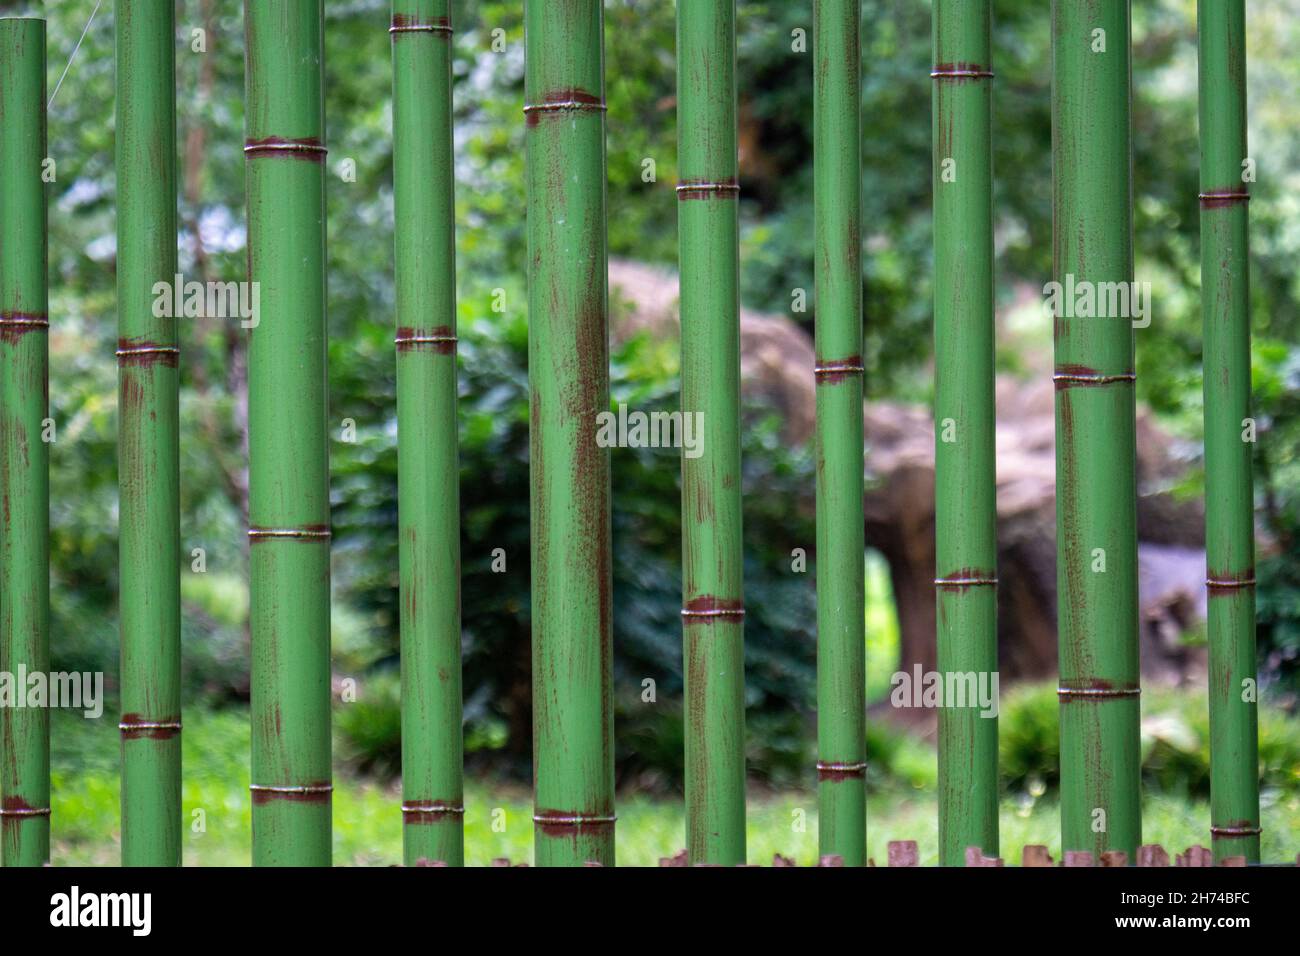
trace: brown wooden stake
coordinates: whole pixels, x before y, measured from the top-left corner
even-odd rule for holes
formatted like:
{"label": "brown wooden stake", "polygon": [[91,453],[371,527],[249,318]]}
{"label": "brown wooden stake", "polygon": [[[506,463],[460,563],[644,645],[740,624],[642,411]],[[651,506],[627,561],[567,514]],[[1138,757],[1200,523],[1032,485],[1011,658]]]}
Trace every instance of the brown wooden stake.
{"label": "brown wooden stake", "polygon": [[1050,867],[1054,865],[1054,861],[1045,845],[1025,845],[1022,851],[1022,867]]}
{"label": "brown wooden stake", "polygon": [[910,841],[890,841],[887,846],[888,858],[888,866],[893,867],[914,867],[919,865],[919,855],[917,842]]}
{"label": "brown wooden stake", "polygon": [[1168,853],[1160,846],[1155,844],[1141,845],[1138,850],[1137,863],[1138,867],[1166,867],[1170,866]]}

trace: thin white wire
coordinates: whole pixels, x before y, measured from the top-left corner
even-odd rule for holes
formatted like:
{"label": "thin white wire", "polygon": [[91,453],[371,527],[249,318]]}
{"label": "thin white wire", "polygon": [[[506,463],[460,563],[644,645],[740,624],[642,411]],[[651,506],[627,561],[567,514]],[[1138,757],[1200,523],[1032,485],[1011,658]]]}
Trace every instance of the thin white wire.
{"label": "thin white wire", "polygon": [[102,0],[96,0],[95,6],[71,54],[68,62],[47,104],[47,112],[50,107],[70,69],[73,61],[100,7]]}

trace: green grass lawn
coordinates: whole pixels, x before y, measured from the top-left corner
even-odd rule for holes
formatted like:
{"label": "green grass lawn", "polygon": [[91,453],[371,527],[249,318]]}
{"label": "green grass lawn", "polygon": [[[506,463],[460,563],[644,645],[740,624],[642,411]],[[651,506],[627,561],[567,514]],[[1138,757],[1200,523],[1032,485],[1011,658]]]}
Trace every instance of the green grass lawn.
{"label": "green grass lawn", "polygon": [[[250,859],[250,815],[247,712],[229,710],[218,713],[195,711],[185,714],[183,802],[190,824],[185,835],[185,864],[202,866],[247,865]],[[106,721],[87,721],[57,712],[52,733],[54,865],[118,865],[119,819],[116,728]],[[339,865],[392,865],[401,861],[401,829],[398,788],[338,775],[334,797],[334,860]],[[516,862],[531,861],[531,802],[527,788],[500,786],[483,779],[470,781],[466,793],[466,863],[482,866],[501,856]],[[812,792],[750,795],[748,821],[749,861],[768,864],[777,851],[807,866],[817,858],[816,798]],[[652,865],[684,846],[683,808],[680,801],[624,795],[618,801],[617,856],[621,865]],[[889,839],[915,839],[924,865],[937,860],[936,797],[931,791],[901,789],[870,797],[868,808],[869,853],[883,866]],[[1160,843],[1172,853],[1197,843],[1208,845],[1209,805],[1168,796],[1148,796],[1144,803],[1143,841]],[[1004,801],[1001,818],[1002,851],[1008,861],[1018,862],[1025,843],[1043,843],[1059,858],[1059,822],[1054,799]],[[1263,855],[1267,862],[1294,861],[1300,849],[1300,798],[1265,800],[1263,812]],[[496,808],[505,810],[501,833],[491,829]]]}

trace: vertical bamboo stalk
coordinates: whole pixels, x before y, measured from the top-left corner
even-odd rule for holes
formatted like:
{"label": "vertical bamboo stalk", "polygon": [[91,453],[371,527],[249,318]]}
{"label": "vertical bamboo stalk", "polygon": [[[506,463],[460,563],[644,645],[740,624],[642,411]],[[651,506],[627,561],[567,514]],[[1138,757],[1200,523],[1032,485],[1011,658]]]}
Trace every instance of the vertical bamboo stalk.
{"label": "vertical bamboo stalk", "polygon": [[393,99],[397,386],[399,434],[399,549],[401,608],[403,847],[407,866],[424,860],[463,865],[463,818],[459,520],[454,209],[451,96],[452,31],[448,0],[394,0],[390,29],[393,51]]}
{"label": "vertical bamboo stalk", "polygon": [[[1063,300],[1055,318],[1056,444],[1062,825],[1063,851],[1121,851],[1133,859],[1140,839],[1135,442],[1134,340],[1131,316],[1081,316]],[[1100,288],[1101,283],[1130,283],[1133,277],[1130,87],[1130,13],[1128,0],[1054,1],[1052,7],[1053,84],[1052,89],[1054,199],[1053,236],[1054,279],[1065,289]]]}
{"label": "vertical bamboo stalk", "polygon": [[1256,677],[1253,484],[1249,427],[1251,378],[1249,300],[1247,148],[1245,0],[1198,3],[1201,213],[1208,616],[1210,657],[1209,708],[1211,732],[1211,783],[1212,843],[1216,861],[1241,854],[1258,863],[1260,845],[1256,695],[1248,692]]}
{"label": "vertical bamboo stalk", "polygon": [[123,866],[179,866],[181,861],[181,743],[179,545],[178,355],[176,317],[154,314],[155,284],[172,285],[176,272],[176,197],[174,4],[167,0],[115,4],[118,305],[121,695],[122,785],[121,813]]}
{"label": "vertical bamboo stalk", "polygon": [[864,475],[861,240],[860,0],[815,0],[813,8],[814,88],[814,149],[816,264],[817,525],[819,854],[839,855],[848,866],[865,866],[865,812]]}
{"label": "vertical bamboo stalk", "polygon": [[683,619],[685,678],[687,846],[691,862],[730,865],[745,862],[745,805],[743,603],[739,410],[738,234],[738,177],[735,63],[735,0],[679,0],[677,11],[679,213],[682,415],[700,416],[702,444],[698,458],[682,457]]}
{"label": "vertical bamboo stalk", "polygon": [[[935,275],[936,586],[938,670],[950,687],[949,676],[975,674],[978,682],[997,673],[997,569],[994,440],[994,355],[991,122],[991,16],[989,0],[936,0],[933,19],[933,176]],[[938,715],[939,817],[940,864],[963,866],[967,847],[979,847],[985,856],[998,856],[997,721],[973,698],[961,703],[945,699]]]}
{"label": "vertical bamboo stalk", "polygon": [[246,0],[245,9],[246,51],[246,155],[250,281],[259,284],[260,315],[249,336],[250,558],[251,573],[253,860],[256,865],[330,865],[331,849],[329,525],[324,242],[323,8],[320,0]]}
{"label": "vertical bamboo stalk", "polygon": [[535,860],[540,866],[614,862],[610,453],[596,442],[598,414],[609,409],[603,17],[601,0],[526,0],[526,103],[529,336],[533,696],[535,797]]}
{"label": "vertical bamboo stalk", "polygon": [[[49,672],[49,563],[48,448],[42,426],[48,412],[48,366],[47,211],[42,166],[46,153],[46,23],[42,19],[0,18],[0,492],[5,500],[0,528],[0,670],[14,675],[19,694],[28,686],[17,675]],[[0,708],[3,757],[0,761],[0,861],[6,866],[41,866],[49,861],[50,804],[49,711],[45,706]]]}

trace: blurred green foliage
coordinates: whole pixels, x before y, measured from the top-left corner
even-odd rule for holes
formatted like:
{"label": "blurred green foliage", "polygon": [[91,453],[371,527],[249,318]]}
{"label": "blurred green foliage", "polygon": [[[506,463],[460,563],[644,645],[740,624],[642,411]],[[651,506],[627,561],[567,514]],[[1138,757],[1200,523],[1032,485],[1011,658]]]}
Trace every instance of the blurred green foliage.
{"label": "blurred green foliage", "polygon": [[[1141,746],[1144,786],[1151,791],[1207,799],[1210,791],[1208,712],[1200,696],[1169,688],[1144,687],[1142,698]],[[1000,774],[1008,791],[1037,796],[1059,784],[1059,704],[1055,684],[1024,685],[1004,695],[999,716]],[[1276,706],[1266,705],[1259,708],[1259,762],[1262,804],[1300,797],[1300,720]]]}

